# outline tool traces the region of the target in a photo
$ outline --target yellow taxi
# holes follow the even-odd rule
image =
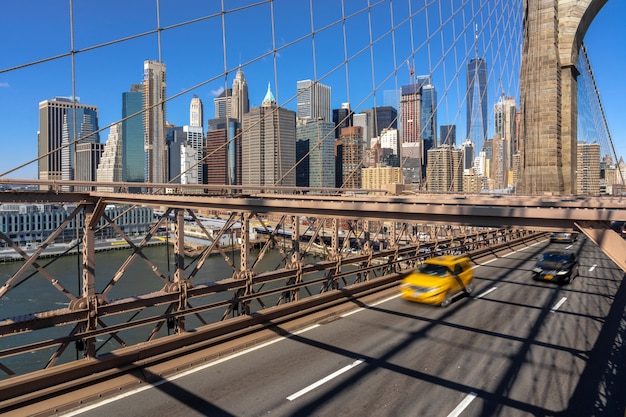
[[[472,283],[473,273],[471,261],[467,256],[460,255],[442,255],[425,261],[403,279],[400,286],[400,296],[409,301],[445,306],[449,305],[454,296],[464,293],[469,295],[473,289]]]

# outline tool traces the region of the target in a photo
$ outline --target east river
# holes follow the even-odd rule
[[[30,266],[13,284],[11,290],[0,299],[0,320],[32,313],[53,310],[67,307],[69,303],[68,297],[54,287],[50,280]],[[111,300],[144,294],[160,290],[164,287],[164,281],[155,274],[149,265],[138,256],[127,267],[123,275],[107,294],[107,298]],[[80,256],[69,255],[56,258],[44,258],[36,261],[48,274],[68,291],[76,296],[80,296],[82,283]],[[111,283],[112,279],[133,252],[129,248],[95,253],[96,292],[101,292]],[[232,276],[233,270],[221,255],[210,255],[200,271],[193,281],[197,284],[215,281]],[[159,272],[168,279],[173,280],[175,270],[171,245],[145,247],[142,251]],[[17,374],[41,368],[50,355],[50,350],[36,351],[31,355],[22,355],[5,358],[0,358],[0,362],[8,366]],[[18,345],[58,336],[60,329],[46,329],[15,336],[0,337],[0,351]],[[256,269],[258,273],[282,267],[282,256],[278,250],[274,249],[267,252]],[[22,267],[23,261],[0,263],[0,285],[4,285]],[[239,268],[239,252],[227,250],[227,254]],[[71,360],[70,356],[78,355],[73,346],[64,355],[66,360]],[[251,252],[251,264],[258,255],[258,249]],[[62,331],[67,335],[69,330],[66,326]],[[0,379],[6,378],[5,374],[0,372]],[[191,258],[185,258],[186,265],[190,262]]]

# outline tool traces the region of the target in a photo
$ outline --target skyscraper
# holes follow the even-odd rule
[[[487,107],[488,103],[487,86],[487,75],[486,60],[476,57],[471,59],[467,66],[467,74],[466,78],[467,84],[467,116],[466,120],[467,128],[467,138],[473,143],[476,150],[481,151],[484,143],[487,138],[488,127],[487,120]]]
[[[97,168],[100,162],[104,149],[104,144],[97,142],[84,142],[76,144],[76,151],[75,158],[76,162],[75,179],[82,182],[93,182],[97,180]],[[91,191],[93,187],[89,186],[77,186],[74,191]]]
[[[183,126],[175,126],[167,123],[166,130],[167,162],[167,171],[168,175],[167,182],[171,183],[180,184],[181,182],[181,177],[184,170],[184,165],[182,165],[181,155],[183,148],[187,142],[187,133],[183,131]]]
[[[214,98],[214,114],[216,119],[223,118],[230,118],[232,113],[232,89],[228,88],[221,93],[218,97]]]
[[[353,115],[350,109],[350,103],[342,103],[341,109],[333,109],[333,122],[335,125],[335,139],[339,138],[341,128],[346,127],[352,126]]]
[[[504,147],[505,153],[505,166],[508,171],[512,168],[512,157],[515,153],[517,149],[516,143],[517,139],[516,131],[517,133],[517,108],[515,100],[513,97],[501,97],[499,101],[494,105],[494,133],[501,136],[505,143]]]
[[[422,132],[421,137],[423,141],[425,150],[428,150],[436,146],[437,142],[437,114],[436,110],[437,102],[437,95],[435,87],[430,83],[430,76],[422,87],[421,92],[422,96],[421,127]]]
[[[460,192],[463,188],[463,170],[461,164],[461,151],[455,149],[449,145],[442,145],[442,146],[428,150],[429,160],[426,177],[428,190],[432,192]]]
[[[56,97],[51,100],[46,100],[39,103],[39,108],[38,165],[38,179],[48,180],[74,179],[75,157],[75,146],[77,140],[82,141],[87,140],[100,142],[98,134],[90,135],[94,131],[98,130],[97,107],[79,103],[77,99]],[[64,142],[67,146],[62,149]]]
[[[600,143],[594,143],[578,142],[577,147],[577,178],[576,176],[577,188],[576,190],[578,195],[585,195],[596,196],[600,194]]]
[[[419,80],[407,85],[401,87],[401,107],[400,111],[401,123],[401,152],[400,159],[405,175],[405,182],[408,184],[422,184],[423,170],[425,159],[424,143],[422,139],[422,125],[423,121],[422,110],[422,86],[423,80]]]
[[[250,108],[249,102],[247,81],[245,80],[243,71],[240,66],[232,85],[231,117],[235,119],[240,125],[242,121],[243,115],[249,112]],[[218,118],[217,114],[215,118]],[[223,117],[227,117],[225,114]]]
[[[456,147],[456,125],[440,125],[440,133],[437,139],[437,146],[443,145],[443,144],[447,145],[451,145],[452,147]]]
[[[97,168],[96,179],[99,182],[122,182],[123,166],[123,160],[122,155],[123,151],[121,129],[121,123],[116,123],[111,126],[107,141],[104,146],[104,150]],[[98,187],[98,191],[111,192],[116,191],[111,187]]]
[[[298,142],[308,141],[307,154],[307,159],[309,168],[307,173],[308,177],[306,182],[309,187],[334,187],[335,183],[334,142],[335,141],[333,131],[334,127],[334,123],[330,121],[320,120],[309,120],[305,119],[298,122],[296,129],[296,135]]]
[[[194,95],[190,103],[190,122],[189,126],[194,127],[199,127],[203,129],[203,122],[204,118],[203,113],[203,104],[200,98]]]
[[[297,82],[297,117],[301,119],[310,120],[316,120],[320,119],[326,121],[331,121],[331,88],[318,82],[310,80],[301,80]]]
[[[168,178],[167,167],[166,131],[166,68],[164,63],[158,61],[146,60],[144,64],[144,147],[146,154],[146,181],[152,183],[166,183]]]
[[[61,152],[62,160],[62,179],[66,181],[77,179],[82,176],[83,180],[92,180],[96,178],[87,179],[91,176],[86,173],[80,173],[77,164],[77,151],[79,146],[88,143],[99,144],[99,134],[92,133],[98,130],[97,108],[93,107],[82,107],[80,108],[75,108],[65,113],[63,117],[62,136],[62,148]],[[64,191],[73,191],[73,187],[65,187]]]
[[[144,119],[144,97],[143,84],[132,84],[129,92],[122,93],[122,120],[120,129],[122,152],[122,181],[127,182],[134,182],[141,183],[145,182],[145,178]]]
[[[363,129],[359,126],[354,126],[341,129],[340,140],[342,147],[342,188],[359,189],[362,187],[362,175],[361,170],[363,166],[364,157],[363,138]]]
[[[295,121],[296,113],[278,106],[268,83],[268,89],[261,106],[252,109],[243,117],[242,130],[242,185],[257,186],[296,186],[296,173],[294,167],[296,160],[296,125]]]
[[[226,185],[241,185],[241,124],[234,118],[228,119],[213,119],[209,120],[206,138],[206,154],[207,176],[207,184]]]
[[[181,166],[182,176],[181,183],[186,184],[204,184],[206,181],[205,169],[206,165],[204,159],[205,144],[203,131],[202,127],[196,126],[183,126],[183,131],[186,137],[186,145],[189,149],[193,149],[193,156],[195,159],[189,159],[183,164],[181,159]],[[188,155],[192,155],[191,154],[188,150]]]

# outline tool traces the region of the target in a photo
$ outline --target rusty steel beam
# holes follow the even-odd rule
[[[610,224],[606,222],[601,222],[581,221],[576,223],[577,228],[582,232],[597,245],[601,248],[604,253],[624,271],[626,272],[626,241],[620,235],[610,228]]]

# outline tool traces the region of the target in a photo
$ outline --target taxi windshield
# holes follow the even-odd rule
[[[418,267],[418,272],[420,273],[434,276],[445,277],[448,275],[448,270],[445,266],[441,265],[432,264],[424,263]]]

